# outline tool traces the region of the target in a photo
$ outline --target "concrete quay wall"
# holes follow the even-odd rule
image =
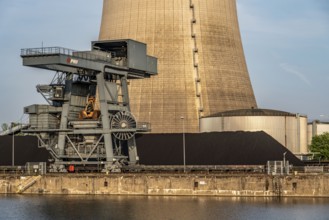
[[[246,175],[184,174],[90,174],[86,175],[78,174],[48,174],[41,176],[32,176],[6,175],[0,176],[0,193],[5,194],[17,193],[30,194],[86,194],[95,195],[99,194],[118,195],[200,195],[223,196],[286,196],[317,197],[329,197],[329,175],[323,174],[304,174],[284,176],[271,176],[262,174],[252,175]]]

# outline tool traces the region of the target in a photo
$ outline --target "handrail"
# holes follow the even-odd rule
[[[60,47],[44,47],[40,48],[29,48],[21,49],[21,56],[29,56],[42,55],[59,54],[69,55],[73,55],[74,51],[75,53],[76,51],[71,49]]]
[[[75,50],[61,47],[43,47],[41,48],[27,48],[21,49],[21,57],[37,56],[58,55],[66,55],[70,56],[94,61],[95,60],[99,60],[110,63],[116,65],[114,61],[112,60],[111,59],[111,55],[110,57],[106,57],[95,54],[87,53],[89,52],[79,51]]]

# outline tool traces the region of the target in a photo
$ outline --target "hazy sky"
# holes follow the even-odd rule
[[[241,33],[249,72],[259,108],[266,108],[304,114],[308,115],[309,119],[329,120],[329,0],[237,0]],[[15,121],[20,121],[23,115],[23,107],[31,104],[44,102],[42,96],[36,92],[35,85],[49,83],[54,73],[22,66],[20,55],[20,48],[56,46],[60,46],[80,50],[89,50],[91,40],[97,40],[102,9],[102,0],[58,0],[54,1],[36,0],[0,0],[0,89],[1,99],[0,112],[0,123]]]
[[[238,10],[241,33],[248,67],[251,79],[258,104],[258,107],[276,109],[296,113],[306,114],[311,119],[329,120],[329,0],[238,0]]]

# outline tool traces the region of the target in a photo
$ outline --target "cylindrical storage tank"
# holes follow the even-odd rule
[[[312,138],[317,135],[320,135],[326,132],[329,132],[329,122],[313,121],[313,122],[308,124],[308,145],[311,145],[312,141]]]
[[[228,131],[263,131],[270,135],[280,143],[292,152],[296,154],[303,154],[308,152],[307,137],[307,117],[296,114],[280,111],[264,109],[242,109],[238,110],[218,113],[200,120],[200,128],[201,132],[208,132],[217,131],[221,132]]]
[[[108,0],[104,0],[102,19],[99,40],[128,39],[133,39],[147,44],[147,54],[158,58],[158,75],[147,79],[131,81],[129,85],[131,109],[138,121],[150,122],[153,133],[176,133],[182,132],[182,124],[185,123],[185,132],[199,132],[199,118],[223,111],[245,108],[257,107],[246,64],[239,30],[235,0]],[[184,117],[184,123],[180,118]]]

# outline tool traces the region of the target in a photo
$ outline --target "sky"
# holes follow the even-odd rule
[[[329,117],[329,0],[237,0],[239,21],[242,39],[248,68],[257,102],[259,108],[267,108],[280,110],[307,115],[309,120],[317,119],[323,121],[328,121]]]
[[[310,121],[316,119],[323,121],[329,121],[329,0],[237,0],[238,15],[243,45],[249,73],[259,108],[273,109],[306,115]],[[90,41],[97,40],[100,26],[102,7],[102,0],[58,0],[54,1],[36,0],[0,0],[0,92],[1,96],[0,115],[0,124],[14,122],[25,122],[26,117],[23,113],[23,107],[37,103],[45,103],[41,95],[36,92],[35,85],[40,84],[49,84],[53,76],[53,72],[46,71],[22,66],[22,61],[20,57],[20,49],[25,48],[59,46],[79,50],[90,50]]]

